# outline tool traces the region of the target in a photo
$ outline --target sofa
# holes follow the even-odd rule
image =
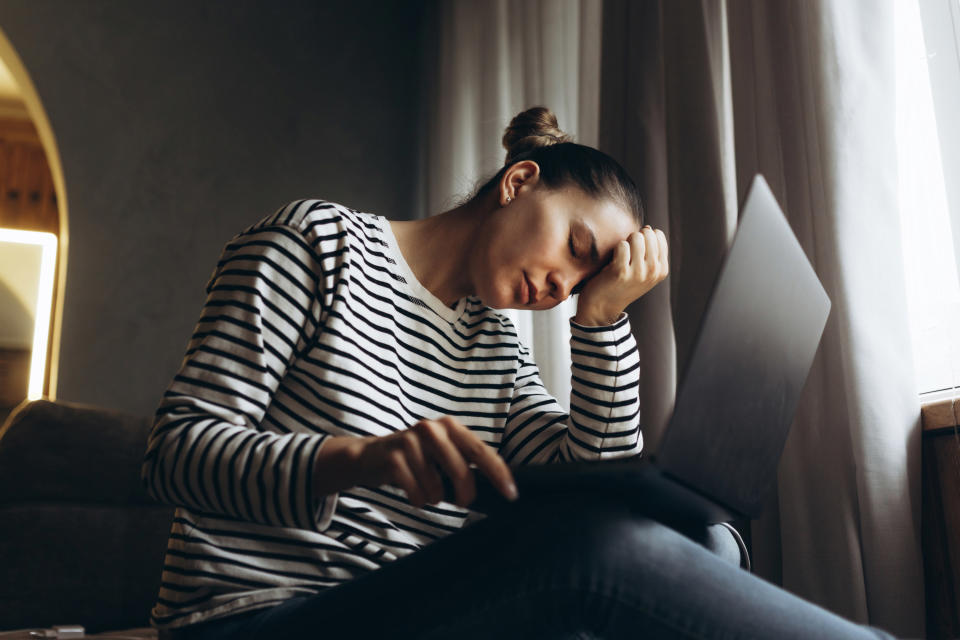
[[[19,404],[0,428],[0,631],[81,624],[89,636],[157,638],[156,632],[149,628],[149,613],[157,594],[173,509],[152,500],[145,492],[140,481],[140,468],[151,424],[148,418],[72,403],[41,400]]]

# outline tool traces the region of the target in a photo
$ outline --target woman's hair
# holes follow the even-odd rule
[[[525,110],[512,119],[503,136],[502,143],[507,151],[505,165],[499,172],[480,187],[470,201],[474,201],[481,198],[494,189],[508,168],[517,162],[528,160],[536,162],[540,168],[540,180],[544,186],[551,189],[573,186],[579,187],[585,193],[597,199],[610,199],[619,204],[632,214],[639,226],[644,225],[644,213],[641,196],[635,183],[619,163],[605,153],[591,147],[574,143],[570,137],[558,128],[556,116],[547,107],[537,106]]]

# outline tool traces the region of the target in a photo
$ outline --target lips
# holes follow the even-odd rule
[[[527,297],[526,304],[535,304],[537,297],[537,290],[532,284],[524,271],[524,281],[526,297]]]

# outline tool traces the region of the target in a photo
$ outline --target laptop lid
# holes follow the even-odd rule
[[[755,176],[744,205],[735,237],[724,261],[680,383],[673,412],[652,460],[665,474],[717,502],[751,518],[758,516],[776,478],[778,463],[805,382],[825,326],[831,303],[763,177]]]

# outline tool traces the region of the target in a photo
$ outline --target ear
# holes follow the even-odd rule
[[[531,160],[524,160],[509,167],[500,180],[499,189],[499,200],[501,206],[505,206],[522,194],[532,188],[539,182],[540,168],[538,164]]]

